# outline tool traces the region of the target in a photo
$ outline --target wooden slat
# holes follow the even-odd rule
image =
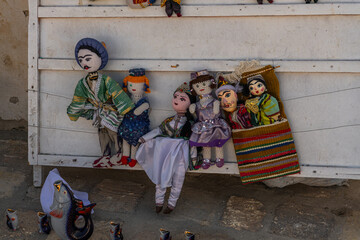
[[[360,168],[350,168],[338,166],[327,167],[321,166],[301,166],[301,174],[290,175],[296,177],[304,177],[327,178],[333,178],[356,179],[360,179]],[[71,167],[77,167],[92,168],[92,163],[95,159],[94,157],[72,156],[45,155],[44,155],[39,155],[39,164],[46,166]],[[224,174],[239,175],[237,163],[227,163],[221,168],[217,168],[215,165],[206,170],[200,169],[196,171],[188,171],[188,173],[201,173]],[[141,166],[137,164],[134,168],[127,166],[116,166],[111,169],[136,170],[142,170]]]
[[[360,15],[360,4],[356,3],[328,3],[315,5],[305,4],[285,4],[281,5],[277,4],[267,5],[222,5],[182,6],[183,17],[237,17],[260,16],[306,16],[329,15]],[[105,7],[39,7],[39,18],[93,18],[97,17],[102,18],[115,18],[156,17],[167,17],[163,8],[156,6],[149,7],[145,9],[132,9],[127,6],[121,6]]]
[[[92,162],[97,159],[95,157],[73,156],[46,155],[39,154],[39,165],[49,166],[70,167],[77,167],[92,168]],[[228,174],[232,174],[239,175],[238,169],[236,163],[227,163],[221,168],[217,168],[215,165],[207,170],[199,170],[193,172],[200,173],[204,172],[209,173]],[[138,163],[134,168],[127,166],[116,166],[112,168],[114,169],[137,170],[143,170]]]
[[[28,160],[30,164],[37,164],[37,155],[39,151],[39,132],[38,128],[39,122],[39,92],[38,94],[39,86],[38,64],[39,50],[39,33],[38,10],[39,0],[29,1],[29,12],[31,13],[29,17],[28,30],[29,34],[28,35],[28,89],[28,122],[29,126],[28,131]]]
[[[233,71],[234,69],[242,59],[236,60],[170,60],[172,59],[165,60],[127,59],[122,60],[110,60],[105,70],[110,71],[127,71],[132,68],[138,67],[142,67],[149,71],[164,71],[166,72],[171,71],[175,72],[188,71],[196,71],[200,69],[207,69],[210,71]],[[280,72],[286,72],[323,73],[360,73],[360,61],[351,60],[345,61],[333,61],[321,60],[317,61],[305,60],[262,60],[261,65],[268,65],[281,66],[275,71]],[[82,70],[76,62],[75,60],[65,59],[39,59],[39,70]]]

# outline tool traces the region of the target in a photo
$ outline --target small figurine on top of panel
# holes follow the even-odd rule
[[[206,69],[198,72],[191,73],[190,87],[193,95],[199,96],[200,100],[195,104],[191,104],[189,109],[192,114],[196,115],[197,121],[192,128],[192,133],[190,139],[190,146],[203,147],[203,152],[204,160],[203,158],[202,169],[208,169],[211,165],[211,148],[215,148],[215,153],[216,157],[215,162],[216,166],[220,168],[224,165],[224,159],[223,146],[231,136],[231,129],[225,120],[220,117],[220,102],[212,97],[212,91],[216,86],[214,78],[209,73]]]
[[[75,55],[77,63],[87,72],[86,77],[82,78],[77,84],[71,104],[67,107],[67,113],[71,121],[77,121],[79,116],[92,121],[92,125],[98,129],[98,133],[102,156],[93,162],[93,167],[110,167],[120,164],[120,144],[118,140],[117,132],[125,114],[134,108],[134,104],[126,93],[122,89],[117,82],[113,80],[108,76],[98,72],[105,67],[108,61],[108,54],[105,45],[94,39],[90,38],[84,38],[79,41],[75,48]],[[114,144],[114,150],[111,149]],[[115,151],[115,155],[111,154]]]
[[[127,0],[127,3],[130,8],[139,9],[147,7],[152,5],[156,0]]]
[[[126,114],[118,130],[118,134],[123,140],[123,148],[121,160],[122,165],[127,165],[128,163],[130,167],[134,167],[138,161],[135,160],[135,156],[138,146],[139,138],[149,132],[150,121],[149,118],[149,111],[150,105],[145,93],[150,93],[149,82],[148,78],[145,75],[145,69],[141,68],[136,69],[132,69],[129,71],[130,75],[125,78],[123,82],[123,90],[129,93],[134,104],[135,104],[135,108]]]
[[[178,16],[176,17],[180,17],[182,16],[181,11],[181,0],[162,0],[161,7],[165,6],[165,11],[168,17],[171,17],[173,13],[173,12]]]
[[[258,5],[259,4],[263,4],[263,0],[257,0]],[[273,0],[268,0],[268,1],[271,5],[273,2]]]

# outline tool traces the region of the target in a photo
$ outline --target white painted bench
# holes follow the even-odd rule
[[[255,0],[246,0],[239,4],[237,0],[183,0],[182,10],[183,18],[167,17],[163,8],[157,5],[136,11],[127,7],[124,0],[29,0],[29,76],[28,81],[29,121],[29,162],[34,168],[34,186],[41,186],[42,166],[92,167],[91,163],[101,154],[96,130],[91,126],[91,122],[83,119],[72,123],[66,115],[66,107],[70,103],[76,83],[84,75],[74,59],[74,47],[77,41],[84,37],[92,37],[106,42],[110,59],[104,71],[120,83],[130,68],[141,67],[146,68],[152,93],[148,95],[151,103],[151,126],[155,127],[165,118],[173,114],[170,102],[172,93],[179,83],[189,80],[190,72],[206,68],[210,71],[233,71],[240,60],[259,59],[263,65],[280,65],[276,72],[280,82],[280,92],[293,133],[301,165],[301,177],[319,177],[360,179],[360,150],[358,146],[360,138],[360,46],[358,42],[360,31],[357,25],[360,20],[360,0],[339,0],[335,3],[330,0],[325,0],[317,4],[307,4],[299,0],[277,0],[272,4],[257,5]],[[199,170],[194,172],[208,173],[239,174],[232,144],[230,140],[225,147],[226,165],[222,168],[212,167],[207,170]],[[132,168],[123,166],[116,169],[141,170],[139,166]]]

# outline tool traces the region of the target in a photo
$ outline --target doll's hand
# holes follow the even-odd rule
[[[138,141],[140,144],[145,143],[145,139],[142,137],[140,137]]]
[[[220,111],[220,101],[216,100],[215,102],[214,100],[213,110],[214,114],[218,114]]]
[[[137,116],[141,114],[146,110],[149,109],[149,105],[148,103],[144,103],[142,104],[134,110],[134,114]]]
[[[190,105],[189,107],[189,111],[192,115],[193,114],[195,113],[196,105],[196,104],[194,103]]]

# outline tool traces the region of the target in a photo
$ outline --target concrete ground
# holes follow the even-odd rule
[[[88,192],[90,200],[97,203],[93,217],[95,224],[95,230],[91,239],[95,240],[108,239],[109,221],[122,222],[124,239],[145,240],[159,239],[159,228],[164,228],[170,231],[174,240],[184,240],[183,231],[188,230],[195,233],[198,240],[278,239],[276,240],[295,239],[317,240],[322,239],[347,239],[351,240],[360,239],[360,181],[349,181],[349,187],[314,187],[298,184],[279,189],[266,187],[262,182],[243,186],[237,176],[202,174],[188,174],[176,209],[169,215],[154,213],[154,186],[143,171],[103,170],[72,168],[59,168],[60,173],[73,189]],[[0,209],[3,215],[0,225],[0,239],[9,240],[27,239],[32,240],[58,240],[53,231],[48,235],[38,233],[36,212],[41,210],[39,198],[41,189],[32,187],[32,168],[27,161],[27,132],[19,130],[0,131]],[[8,229],[5,222],[5,210],[8,208],[16,209],[19,217],[20,228],[15,232]],[[51,168],[46,167],[44,173],[45,178]]]

